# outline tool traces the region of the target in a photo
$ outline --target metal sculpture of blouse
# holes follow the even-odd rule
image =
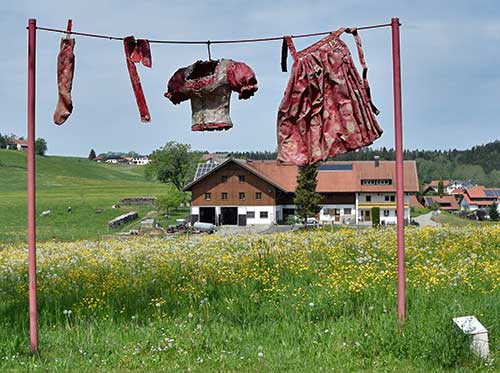
[[[239,92],[239,99],[249,99],[258,89],[255,74],[247,64],[227,59],[210,61],[198,61],[191,65],[180,69],[170,78],[165,95],[174,105],[190,99],[192,110],[192,131],[203,131],[226,130],[233,126],[229,113],[231,91]]]

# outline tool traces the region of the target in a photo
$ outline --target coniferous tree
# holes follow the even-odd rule
[[[94,150],[95,149],[91,149],[91,150],[88,157],[89,160],[94,160],[96,158],[96,154]]]
[[[439,197],[442,197],[444,193],[444,184],[442,179],[440,179],[438,183],[438,193]]]
[[[314,217],[320,210],[319,204],[321,201],[322,196],[316,192],[317,180],[317,164],[312,164],[299,167],[299,172],[297,178],[297,187],[295,193],[294,202],[297,207],[297,215],[306,222],[308,217]]]
[[[490,206],[489,212],[490,220],[497,221],[498,221],[500,217],[499,215],[498,208],[498,204],[495,203]]]

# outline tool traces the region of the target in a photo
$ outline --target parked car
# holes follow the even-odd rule
[[[317,219],[313,217],[310,217],[306,219],[306,223],[305,225],[309,227],[313,226],[317,228],[319,223]]]

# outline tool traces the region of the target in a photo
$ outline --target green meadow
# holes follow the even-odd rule
[[[107,222],[113,218],[126,212],[134,210],[139,212],[139,218],[143,217],[153,208],[150,206],[123,206],[119,209],[111,209],[112,205],[117,204],[122,197],[159,196],[165,192],[165,184],[145,180],[143,166],[118,165],[97,163],[83,158],[47,156],[36,156],[37,218],[37,240],[71,240],[100,237],[118,230],[108,231]],[[13,242],[27,240],[27,174],[26,153],[9,150],[0,150],[0,241]],[[40,213],[45,210],[52,210],[51,216],[40,217]],[[70,215],[67,210],[69,206],[72,210]],[[103,210],[98,214],[96,210]],[[128,228],[129,224],[121,229]]]

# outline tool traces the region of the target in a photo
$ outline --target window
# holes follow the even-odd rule
[[[222,192],[221,195],[221,199],[223,200],[227,200],[228,198],[228,193],[226,192]]]
[[[239,200],[244,200],[246,199],[245,192],[239,192]]]
[[[372,196],[368,195],[364,198],[366,198],[366,202],[371,202],[371,197]]]
[[[250,219],[254,219],[255,217],[255,211],[247,211],[247,218]]]
[[[389,195],[385,195],[385,200],[386,202],[390,200],[390,196]]]
[[[222,183],[226,183],[228,179],[228,176],[227,175],[223,175],[222,177],[221,175],[221,181]]]
[[[212,193],[209,192],[205,193],[205,200],[209,201],[210,199],[211,201],[211,194]]]
[[[260,192],[256,192],[255,197],[256,200],[261,200],[262,198],[262,193]]]
[[[384,217],[388,217],[390,213],[389,210],[385,210],[383,211]]]
[[[396,196],[392,195],[391,194],[390,199],[391,202],[395,202],[395,197]]]
[[[245,181],[245,175],[239,175],[239,181],[240,183],[244,183]]]
[[[362,179],[361,182],[362,185],[392,185],[392,179]]]
[[[260,218],[263,219],[267,219],[268,217],[268,212],[266,211],[261,211],[260,214]]]
[[[346,215],[350,215],[352,214],[351,209],[352,208],[344,208],[344,214]]]
[[[326,215],[330,215],[330,209],[325,207],[324,209],[323,207],[323,214]]]

